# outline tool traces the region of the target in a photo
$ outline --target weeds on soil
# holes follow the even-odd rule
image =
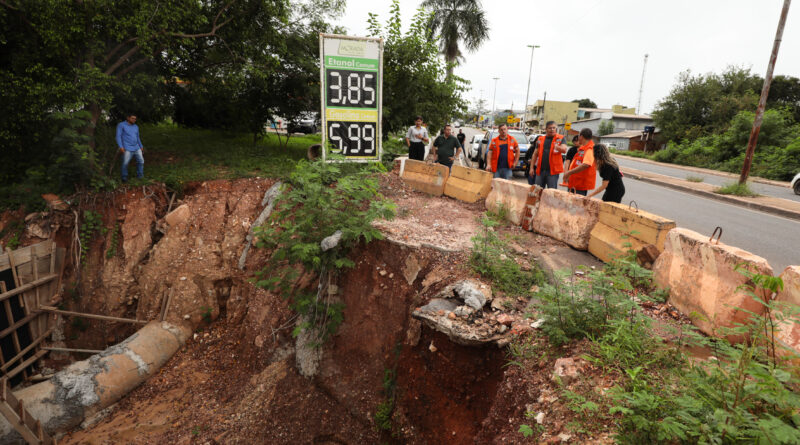
[[[98,212],[88,210],[83,211],[83,219],[81,224],[79,233],[80,245],[80,256],[81,264],[85,265],[91,242],[98,231],[104,235],[107,230],[102,224],[102,215]]]
[[[760,196],[760,195],[751,190],[747,183],[742,184],[738,183],[731,183],[723,186],[715,190],[715,193],[727,195],[732,195],[744,197],[756,197]]]
[[[687,175],[686,178],[687,181],[697,183],[704,182],[704,177],[700,176],[692,175]]]
[[[254,229],[258,247],[273,249],[267,266],[258,273],[257,285],[279,292],[283,297],[291,299],[293,309],[304,320],[295,327],[294,336],[306,329],[313,329],[321,342],[334,333],[343,320],[343,306],[326,293],[332,275],[345,268],[351,268],[355,263],[347,257],[351,248],[360,243],[382,238],[382,233],[371,224],[376,219],[394,217],[394,204],[384,199],[380,193],[377,174],[385,170],[381,164],[363,165],[300,161],[286,183],[270,220],[264,225]],[[319,278],[319,285],[316,292],[298,288],[296,280],[302,268]],[[340,232],[341,237],[334,247],[324,250],[321,245],[322,240]]]
[[[488,213],[481,218],[482,231],[472,238],[473,246],[470,258],[470,264],[473,270],[482,276],[491,280],[493,286],[506,294],[514,296],[532,296],[531,288],[544,282],[544,275],[534,264],[531,271],[523,271],[514,259],[513,255],[506,242],[499,237],[495,229],[501,222],[498,215]]]

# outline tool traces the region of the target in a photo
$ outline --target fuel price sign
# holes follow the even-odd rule
[[[339,35],[320,34],[322,123],[323,127],[323,158],[330,153],[342,154],[347,161],[363,162],[380,160],[382,149],[381,139],[382,91],[382,62],[383,44],[382,39],[354,37]]]

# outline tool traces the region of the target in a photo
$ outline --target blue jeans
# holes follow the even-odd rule
[[[126,149],[123,154],[121,174],[123,181],[127,181],[128,177],[128,167],[132,157],[136,157],[137,169],[137,178],[143,178],[143,172],[144,160],[141,148],[134,152],[130,151]]]
[[[494,174],[494,178],[509,179],[511,179],[512,175],[512,170],[509,168],[498,168],[496,172]]]
[[[537,175],[535,180],[535,184],[543,188],[548,188],[557,189],[559,174],[552,175],[547,171],[542,171],[541,174]]]

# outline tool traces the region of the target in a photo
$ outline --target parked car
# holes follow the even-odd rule
[[[312,134],[316,133],[320,125],[319,118],[317,113],[303,113],[290,121],[287,126],[288,133],[297,133]]]
[[[482,134],[478,134],[473,136],[473,137],[469,144],[469,158],[473,161],[479,161],[480,155],[479,157],[481,145],[484,136]]]
[[[526,135],[522,131],[516,130],[509,130],[508,134],[516,139],[520,150],[520,155],[516,165],[512,167],[512,171],[524,171],[525,167],[524,160],[524,156],[528,149],[532,148]],[[479,168],[484,169],[486,166],[486,153],[491,139],[497,136],[497,130],[490,130],[482,139],[479,151]]]
[[[795,175],[791,182],[791,186],[794,191],[795,194],[800,195],[800,173],[796,174],[798,175]]]

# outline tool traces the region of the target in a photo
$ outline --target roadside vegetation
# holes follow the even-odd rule
[[[714,169],[727,172],[740,173],[754,118],[754,112],[764,80],[746,68],[730,67],[720,74],[693,75],[690,71],[683,72],[669,94],[659,102],[653,114],[655,125],[660,129],[663,140],[667,142],[667,148],[648,155],[640,154],[656,161]],[[752,165],[751,175],[777,180],[790,180],[800,169],[800,78],[779,75],[774,78],[767,101],[767,105]],[[621,152],[626,155],[638,155],[633,153]]]
[[[766,308],[766,316],[752,314],[746,323],[733,329],[721,329],[713,339],[700,334],[691,326],[678,325],[667,343],[654,328],[653,321],[641,308],[649,302],[664,302],[663,292],[653,288],[650,272],[638,266],[631,254],[610,262],[602,271],[588,271],[581,279],[570,273],[559,274],[535,296],[540,301],[532,317],[545,319],[539,335],[517,337],[510,347],[510,362],[519,366],[541,367],[541,357],[558,357],[582,342],[588,342],[581,357],[601,371],[593,376],[583,376],[569,384],[557,382],[558,399],[572,414],[566,428],[570,434],[586,439],[610,433],[618,443],[633,444],[715,443],[720,444],[751,443],[800,444],[800,397],[797,393],[800,382],[781,346],[775,340],[777,322],[797,313],[796,308],[778,307],[770,297],[784,286],[779,278],[759,275],[742,268],[738,272],[748,277],[751,284],[744,289]],[[526,437],[539,437],[547,427],[532,420],[536,413],[528,412],[531,421],[520,425],[519,432]],[[711,358],[701,359],[688,353],[699,348],[710,351]],[[748,343],[733,344],[726,340],[731,334],[751,339]],[[612,387],[600,390],[594,379],[612,380]]]

